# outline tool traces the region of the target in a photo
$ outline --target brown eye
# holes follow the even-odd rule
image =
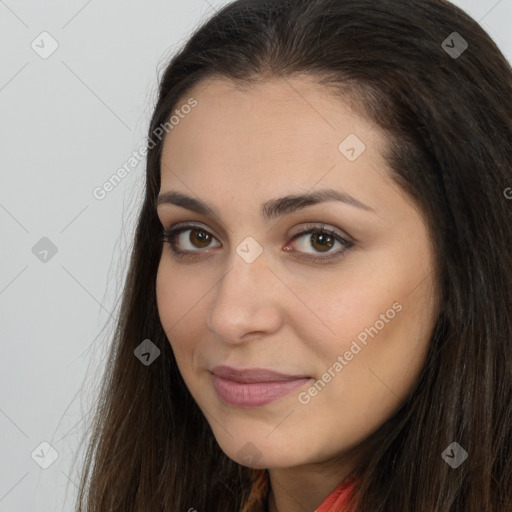
[[[162,236],[162,241],[169,243],[173,252],[177,255],[188,253],[190,254],[203,252],[202,249],[213,247],[220,247],[220,243],[211,247],[212,241],[216,240],[214,236],[203,228],[195,226],[183,226],[177,227],[169,230],[165,230]]]
[[[332,259],[340,257],[353,246],[353,242],[345,239],[336,231],[328,227],[320,226],[315,226],[299,233],[293,237],[292,244],[294,247],[292,252],[297,253],[303,253],[296,256],[307,260],[318,261]]]
[[[355,244],[345,239],[336,230],[322,226],[316,226],[295,235],[290,244],[296,246],[292,249],[292,253],[299,253],[299,258],[320,262],[340,257]],[[169,243],[172,253],[178,258],[194,258],[208,255],[211,248],[222,246],[211,233],[199,226],[183,224],[163,232],[161,241]],[[287,245],[285,251],[291,251]],[[337,245],[338,249],[332,251]],[[217,242],[216,246],[211,244]]]
[[[189,240],[192,245],[199,248],[203,248],[208,246],[211,242],[212,238],[211,234],[210,234],[203,230],[199,229],[191,229],[190,231]]]
[[[311,246],[316,250],[320,252],[324,252],[330,250],[333,246],[335,242],[334,236],[324,232],[316,232],[311,238]]]

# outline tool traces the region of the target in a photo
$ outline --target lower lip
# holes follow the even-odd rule
[[[220,399],[227,404],[238,407],[255,407],[264,405],[274,401],[288,394],[311,380],[310,378],[304,378],[293,380],[268,382],[246,383],[237,382],[214,375],[213,378],[213,384],[216,392]]]

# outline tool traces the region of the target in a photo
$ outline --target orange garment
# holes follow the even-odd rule
[[[254,479],[250,495],[247,501],[243,506],[240,512],[266,512],[266,505],[269,489],[269,476],[267,470],[260,470],[252,469]],[[330,494],[326,498],[314,512],[348,512],[347,507],[348,500],[358,481],[354,475],[350,475]]]

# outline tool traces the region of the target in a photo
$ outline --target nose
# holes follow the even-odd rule
[[[282,294],[285,293],[285,287],[268,267],[263,252],[253,263],[247,263],[238,254],[234,253],[227,271],[216,286],[214,298],[210,307],[207,323],[208,328],[226,343],[237,344],[244,342],[257,335],[262,337],[267,336],[279,330],[283,322],[283,313],[280,307]]]

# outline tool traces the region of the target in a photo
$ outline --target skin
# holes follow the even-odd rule
[[[218,210],[218,216],[200,214],[173,204],[159,204],[157,211],[164,229],[188,220],[212,235],[208,246],[191,237],[199,231],[183,231],[178,240],[182,250],[198,251],[188,261],[174,256],[168,243],[164,244],[156,282],[159,313],[185,383],[206,417],[222,450],[235,461],[248,466],[243,454],[254,454],[252,467],[269,469],[271,481],[269,511],[314,511],[354,467],[360,456],[357,447],[395,412],[411,390],[424,363],[437,313],[433,266],[433,250],[424,220],[410,197],[394,183],[381,155],[387,141],[382,131],[349,108],[349,104],[306,77],[290,79],[268,79],[244,90],[223,79],[211,79],[195,86],[181,103],[194,96],[199,104],[167,134],[163,144],[161,193],[175,190],[202,200]],[[240,368],[264,367],[286,374],[309,376],[312,380],[308,384],[269,404],[248,409],[224,404],[215,392],[209,368],[222,364]],[[371,212],[336,200],[309,206],[269,221],[259,216],[260,205],[269,199],[319,190],[327,187],[349,194],[371,208]],[[402,308],[361,349],[329,382],[306,405],[298,400],[299,392],[306,392],[348,350],[361,332],[373,325],[397,302]],[[311,224],[328,226],[354,243],[349,249],[338,243],[315,243],[315,234],[293,237]],[[349,134],[356,134],[367,148],[355,161],[350,161],[337,148]],[[235,250],[250,235],[263,247],[263,253],[249,264]],[[303,258],[339,254],[326,263]]]

